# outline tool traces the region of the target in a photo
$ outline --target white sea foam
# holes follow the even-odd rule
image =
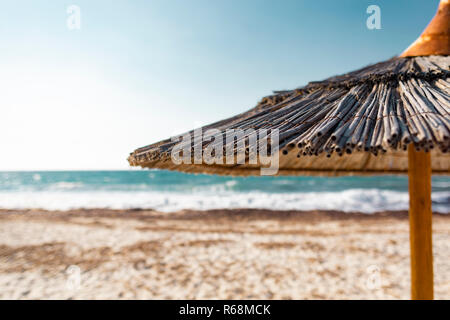
[[[52,210],[64,210],[80,208],[108,208],[117,209],[140,208],[149,208],[167,212],[188,209],[202,210],[228,208],[252,208],[286,210],[311,210],[318,209],[327,210],[358,211],[368,213],[384,210],[406,210],[408,206],[408,194],[404,192],[374,189],[350,189],[338,192],[270,193],[260,192],[200,192],[186,193],[142,191],[135,192],[117,191],[92,191],[88,192],[82,191],[77,192],[67,191],[0,192],[0,208],[16,209],[37,208]],[[449,209],[448,199],[450,198],[450,192],[434,192],[432,196],[433,200],[433,211],[448,213]]]
[[[53,184],[48,188],[51,190],[57,191],[60,190],[70,190],[82,187],[84,183],[80,182],[69,182],[61,181],[63,182],[58,182]]]
[[[450,188],[450,182],[440,181],[433,183],[433,187],[446,188]]]

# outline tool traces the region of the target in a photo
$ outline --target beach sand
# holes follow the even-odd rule
[[[315,211],[309,212],[254,210],[247,209],[237,210],[186,211],[171,213],[142,210],[115,211],[103,210],[78,210],[62,212],[37,210],[0,210],[0,299],[295,299],[408,299],[410,295],[409,242],[407,212],[383,212],[372,214]],[[434,219],[435,295],[436,299],[450,299],[450,215],[435,214]]]

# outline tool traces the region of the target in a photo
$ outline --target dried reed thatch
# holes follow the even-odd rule
[[[450,158],[447,153],[450,149],[450,56],[427,56],[395,58],[342,75],[311,83],[295,90],[277,91],[272,95],[264,98],[255,108],[234,117],[214,123],[203,128],[205,131],[212,128],[221,130],[224,134],[227,129],[278,129],[280,137],[280,174],[341,174],[401,173],[407,171],[407,146],[412,143],[417,150],[433,151],[433,173],[448,173],[450,169]],[[176,143],[168,139],[136,150],[129,157],[129,163],[133,166],[173,169],[189,172],[200,172],[239,175],[256,174],[260,165],[217,165],[173,164],[171,160],[171,150]],[[235,140],[232,147],[224,143],[224,148],[231,147],[235,150],[237,144]],[[206,148],[209,143],[203,143],[202,148]],[[330,156],[337,160],[330,161]]]

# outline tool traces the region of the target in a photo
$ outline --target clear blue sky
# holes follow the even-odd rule
[[[339,0],[284,0],[279,1],[249,0],[187,0],[120,1],[80,0],[65,1],[47,0],[15,0],[2,3],[0,14],[0,111],[0,170],[67,169],[124,169],[128,167],[126,156],[136,148],[183,131],[242,112],[254,106],[259,99],[274,90],[298,87],[310,81],[345,72],[398,55],[420,34],[436,11],[439,0]],[[369,30],[366,26],[366,8],[373,3],[381,8],[381,30]],[[66,24],[67,8],[76,4],[81,10],[81,30],[69,30]]]

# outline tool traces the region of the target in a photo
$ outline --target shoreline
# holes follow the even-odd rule
[[[407,211],[388,211],[372,214],[335,211],[286,211],[247,209],[228,209],[200,211],[189,210],[167,213],[150,210],[119,210],[97,209],[60,211],[0,209],[0,299],[253,299],[409,299],[409,227]],[[434,213],[433,232],[435,264],[435,299],[448,299],[450,295],[450,262],[448,258],[450,238],[450,215]],[[69,289],[68,284],[73,283],[74,270],[80,281],[78,287]]]
[[[252,218],[277,219],[284,219],[288,218],[297,219],[304,219],[308,220],[309,218],[320,219],[359,219],[396,218],[400,219],[407,218],[408,214],[408,210],[384,210],[373,212],[350,211],[334,210],[323,210],[319,209],[315,210],[280,210],[257,208],[207,209],[203,210],[191,209],[186,209],[167,212],[154,209],[142,208],[117,209],[111,208],[78,208],[63,210],[55,210],[39,208],[0,208],[0,220],[2,215],[13,216],[17,216],[25,214],[32,215],[45,215],[49,217],[57,214],[61,216],[87,216],[91,217],[95,216],[108,218],[131,218],[135,219],[158,218],[184,219],[191,218],[203,218],[208,217],[213,219],[240,216]],[[450,212],[446,213],[434,211],[433,217],[450,217]]]

